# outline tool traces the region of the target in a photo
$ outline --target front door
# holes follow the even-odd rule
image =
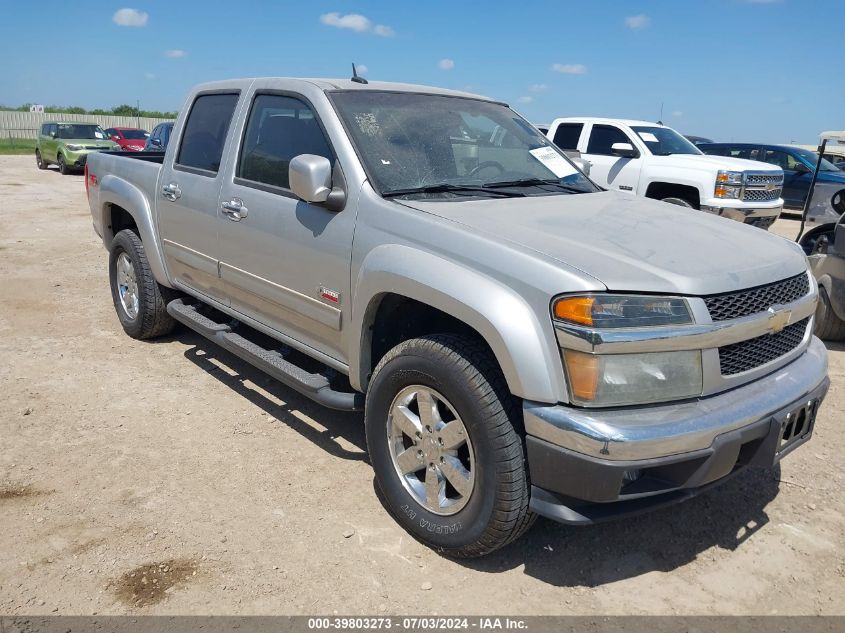
[[[228,178],[221,191],[220,208],[226,218],[220,226],[221,277],[234,309],[323,353],[345,362],[347,357],[339,339],[343,313],[349,310],[350,260],[355,217],[353,207],[337,212],[299,200],[290,190],[288,169],[291,159],[300,154],[315,154],[336,162],[332,147],[314,110],[304,98],[295,94],[264,91],[258,82],[232,178]]]
[[[614,143],[627,143],[637,148],[633,140],[622,130],[616,126],[603,124],[593,124],[582,157],[591,163],[590,178],[604,188],[635,194],[637,190],[642,162],[640,157],[632,158],[622,157],[614,155],[611,148]]]
[[[218,202],[222,178],[221,159],[228,155],[226,144],[228,132],[239,97],[236,92],[200,94],[191,106],[178,147],[168,154],[158,182],[157,201],[159,228],[166,260],[170,274],[177,284],[225,302],[225,294],[221,292],[218,270],[218,229],[219,221]]]

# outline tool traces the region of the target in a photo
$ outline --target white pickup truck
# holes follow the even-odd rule
[[[782,209],[783,171],[765,163],[726,157],[705,155],[679,133],[671,128],[651,122],[587,117],[557,118],[549,127],[546,136],[564,151],[579,151],[583,159],[590,163],[590,178],[602,187],[698,209],[766,229],[776,220]]]

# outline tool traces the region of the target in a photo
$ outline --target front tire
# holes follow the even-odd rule
[[[829,297],[825,288],[822,286],[819,287],[819,300],[817,306],[815,318],[815,335],[824,340],[831,341],[840,341],[845,339],[845,321],[839,318],[832,308]]]
[[[35,154],[37,166],[39,170],[45,170],[47,167],[47,165],[43,159],[41,154],[39,150],[36,150]]]
[[[66,175],[70,172],[66,164],[64,155],[60,153],[58,155],[57,162],[59,171],[62,175]]]
[[[177,323],[166,311],[166,302],[175,297],[175,292],[158,284],[150,269],[143,244],[137,234],[130,230],[126,229],[117,233],[112,243],[109,261],[111,292],[115,309],[124,331],[131,337],[140,340],[152,338],[170,333]]]
[[[479,557],[494,551],[521,536],[532,524],[535,517],[529,510],[530,488],[521,433],[522,424],[519,403],[510,393],[498,365],[486,347],[472,338],[454,335],[432,335],[403,342],[388,352],[376,367],[367,395],[365,421],[368,451],[385,504],[399,523],[414,537],[438,551],[455,558]]]

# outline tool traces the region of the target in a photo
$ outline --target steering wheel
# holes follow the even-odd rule
[[[504,173],[505,169],[503,165],[496,161],[484,161],[479,164],[467,174],[467,177],[473,177],[479,172],[485,169],[490,168],[496,168],[499,174]]]

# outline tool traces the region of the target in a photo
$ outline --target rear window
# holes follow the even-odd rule
[[[215,173],[219,170],[226,138],[239,95],[235,93],[201,95],[195,100],[187,119],[176,161],[178,165]]]

